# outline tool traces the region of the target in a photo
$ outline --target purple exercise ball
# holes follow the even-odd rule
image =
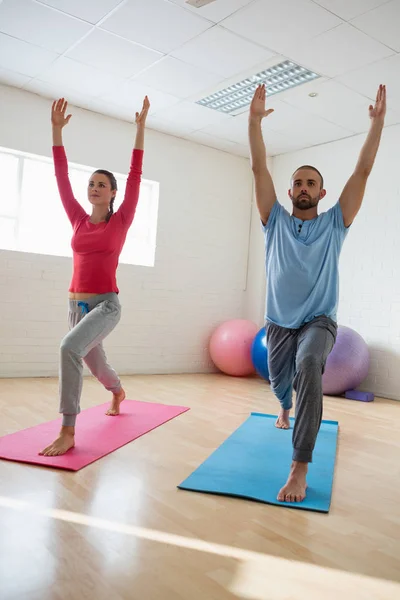
[[[357,388],[364,380],[368,375],[370,359],[368,346],[362,337],[355,331],[349,327],[339,326],[335,345],[331,353],[328,357],[325,370],[323,377],[323,393],[327,395],[341,395],[350,390]]]

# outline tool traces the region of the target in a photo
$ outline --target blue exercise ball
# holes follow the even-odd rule
[[[264,326],[256,335],[253,341],[251,349],[251,358],[255,369],[258,374],[263,378],[269,382],[268,358],[268,354],[266,338],[266,331]]]

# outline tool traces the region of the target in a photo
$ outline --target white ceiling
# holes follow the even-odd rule
[[[66,97],[71,104],[131,122],[146,93],[151,100],[149,127],[243,156],[248,156],[247,131],[247,111],[239,116],[229,116],[198,105],[195,101],[234,82],[285,59],[290,59],[320,74],[322,78],[272,97],[268,102],[276,111],[265,121],[264,134],[269,155],[274,155],[350,136],[368,130],[368,107],[380,83],[387,83],[389,107],[387,125],[400,123],[400,0],[218,0],[200,9],[188,6],[184,0],[0,0],[0,83],[18,87],[51,98]],[[312,99],[310,92],[319,94]]]

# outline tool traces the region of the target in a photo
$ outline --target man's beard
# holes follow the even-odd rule
[[[317,206],[320,200],[319,196],[313,198],[307,194],[300,194],[296,199],[292,194],[291,198],[293,204],[297,209],[306,211]]]

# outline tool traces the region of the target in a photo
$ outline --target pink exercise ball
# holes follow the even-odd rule
[[[249,320],[239,319],[224,322],[216,328],[212,334],[209,345],[210,354],[213,362],[218,369],[226,374],[234,376],[247,376],[255,373],[255,369],[251,357],[251,348],[253,340],[258,331],[257,325]]]

